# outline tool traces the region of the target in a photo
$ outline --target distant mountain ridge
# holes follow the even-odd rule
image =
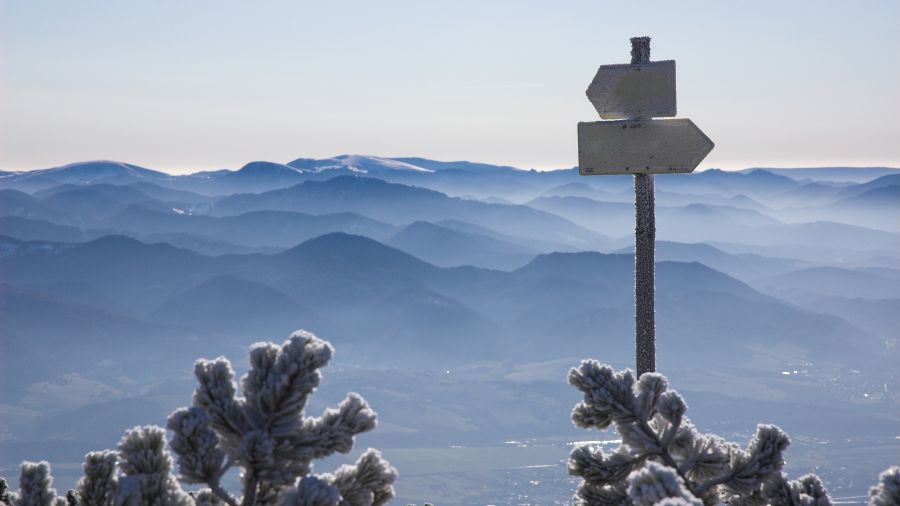
[[[465,161],[439,161],[416,157],[398,157],[394,158],[366,155],[341,155],[324,159],[298,158],[286,163],[263,161],[251,161],[237,170],[205,171],[176,175],[127,163],[106,160],[77,162],[53,168],[23,171],[0,171],[0,187],[24,187],[31,191],[61,184],[90,184],[94,183],[125,184],[140,181],[186,184],[216,183],[222,178],[246,182],[254,178],[283,179],[290,181],[301,175],[328,174],[332,175],[353,174],[385,175],[395,173],[436,174],[447,171],[468,173],[537,175],[552,173],[572,173],[571,169],[540,172],[507,166]],[[865,182],[881,176],[900,174],[900,168],[878,167],[823,167],[819,168],[753,168],[729,172],[713,169],[695,172],[707,180],[722,180],[723,174],[767,176],[771,183],[778,181],[774,176],[797,180],[816,178],[832,181]],[[671,183],[684,178],[664,178]]]
[[[581,177],[574,168],[543,172],[467,161],[438,161],[421,158],[343,155],[324,159],[259,160],[225,169],[176,176],[119,162],[88,162],[42,171],[0,173],[0,341],[3,345],[0,377],[0,468],[14,469],[23,458],[43,457],[29,445],[56,449],[88,444],[85,435],[97,435],[89,449],[106,447],[124,428],[165,418],[195,385],[189,373],[194,358],[221,355],[244,365],[248,343],[282,339],[301,327],[331,341],[338,350],[320,398],[357,390],[387,415],[377,437],[386,434],[385,448],[461,445],[485,455],[476,445],[510,441],[563,441],[560,427],[574,432],[567,415],[573,402],[564,380],[567,368],[586,355],[622,368],[634,365],[634,187],[630,176]],[[730,412],[734,433],[744,433],[749,419],[827,426],[824,436],[792,430],[810,451],[880,446],[895,437],[896,366],[900,357],[900,173],[895,169],[707,170],[656,178],[656,330],[659,367],[690,392],[696,419]],[[842,442],[857,427],[867,427],[866,441]],[[59,467],[77,472],[83,450]],[[309,413],[320,413],[325,402],[309,405]],[[504,470],[491,475],[511,483]]]
[[[274,255],[230,255],[210,258],[164,244],[146,244],[128,238],[111,236],[66,248],[50,255],[28,249],[11,256],[0,256],[0,271],[9,285],[30,291],[43,286],[79,283],[121,304],[130,319],[152,312],[153,321],[173,324],[197,331],[231,335],[252,332],[260,318],[286,326],[291,320],[321,328],[371,354],[392,342],[404,345],[404,356],[437,358],[456,363],[462,343],[488,347],[495,358],[509,352],[530,357],[538,350],[533,347],[550,331],[567,336],[554,351],[558,356],[580,348],[600,334],[608,339],[631,333],[632,256],[591,253],[557,253],[541,255],[519,269],[508,272],[463,267],[440,268],[369,238],[333,232]],[[840,320],[805,313],[700,263],[658,262],[659,331],[667,342],[696,339],[706,343],[707,353],[742,350],[742,339],[789,341],[815,355],[833,352],[850,338],[856,353],[867,353],[878,347],[877,341]],[[246,323],[231,325],[209,320],[220,311],[232,312],[243,296],[255,293],[259,303],[273,307],[244,315]],[[711,334],[702,315],[712,309],[726,317]],[[611,340],[606,354],[622,358],[631,353],[623,341]],[[600,309],[610,319],[584,326],[586,316]],[[816,347],[804,342],[816,336]],[[376,341],[365,343],[369,335],[378,336]]]
[[[215,201],[210,213],[221,216],[265,209],[314,213],[353,212],[391,223],[404,224],[414,221],[433,221],[453,219],[479,223],[490,228],[507,230],[525,237],[582,245],[585,249],[603,247],[608,240],[605,236],[582,228],[561,217],[522,205],[487,204],[483,202],[452,197],[442,193],[413,186],[388,182],[375,178],[355,176],[338,176],[325,181],[309,181],[290,187],[258,194],[238,194]]]
[[[756,170],[763,170],[800,180],[807,179],[815,179],[838,182],[852,182],[859,183],[871,180],[885,175],[900,174],[900,168],[888,167],[869,167],[861,166],[859,167],[816,167],[786,168],[758,167],[745,169],[741,172],[748,172]]]

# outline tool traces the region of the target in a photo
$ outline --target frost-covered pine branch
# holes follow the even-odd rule
[[[328,408],[318,418],[305,416],[306,402],[321,380],[320,369],[329,362],[334,351],[330,344],[307,332],[297,330],[283,344],[257,343],[250,348],[250,370],[242,377],[239,397],[234,371],[228,359],[197,360],[194,371],[199,384],[193,395],[194,406],[177,410],[169,416],[167,427],[174,435],[169,446],[165,429],[155,426],[136,427],[128,431],[118,445],[118,451],[92,452],[85,456],[84,475],[67,499],[88,506],[379,506],[392,499],[397,472],[375,449],[369,449],[352,465],[343,465],[331,474],[311,475],[312,461],[336,453],[349,453],[356,435],[374,429],[377,416],[360,395],[351,392],[337,408]],[[5,481],[0,480],[0,500],[15,506],[62,506],[68,502],[53,490],[49,464],[27,462],[22,465],[19,494],[6,494]],[[233,466],[240,469],[242,489],[238,496],[223,489],[222,478]],[[206,485],[196,493],[183,491],[181,483]],[[177,476],[169,448],[176,454]]]
[[[569,474],[583,478],[574,498],[577,505],[633,504],[641,506],[660,505],[694,505],[724,503],[739,505],[831,505],[831,500],[821,480],[813,474],[790,482],[782,472],[784,451],[790,443],[788,436],[775,425],[759,425],[747,447],[743,448],[716,435],[700,433],[685,416],[687,405],[681,396],[669,387],[665,377],[657,373],[646,373],[637,379],[630,370],[617,372],[607,365],[589,360],[569,372],[569,382],[585,395],[572,411],[572,421],[580,428],[605,430],[613,425],[623,440],[617,451],[607,454],[601,448],[588,445],[578,446],[570,453]]]
[[[870,506],[895,506],[900,505],[900,467],[894,465],[880,474],[878,484],[870,488],[869,493],[869,502]]]
[[[26,462],[21,463],[20,470],[19,489],[17,493],[9,493],[6,498],[12,506],[66,506],[65,498],[58,497],[57,492],[52,486],[53,480],[49,463],[45,461],[37,462]]]

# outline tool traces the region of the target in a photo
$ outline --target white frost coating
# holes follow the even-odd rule
[[[151,505],[158,506],[187,506],[193,504],[193,499],[182,490],[177,480],[171,473],[172,461],[166,449],[165,429],[155,426],[134,427],[127,432],[118,445],[120,460],[119,466],[125,476],[119,479],[120,486],[115,503],[116,505],[137,506]]]
[[[314,476],[308,476],[301,479],[294,490],[286,494],[283,503],[284,506],[338,506],[341,500],[341,496],[336,487],[332,486],[326,481]]]
[[[344,465],[338,468],[333,474],[325,475],[325,480],[331,483],[339,492],[342,499],[340,504],[348,506],[379,506],[384,504],[393,497],[392,483],[397,479],[397,471],[386,461],[381,457],[381,453],[377,450],[369,448],[353,465]]]
[[[296,331],[283,344],[257,343],[250,348],[250,369],[241,380],[244,397],[238,397],[233,368],[227,359],[197,360],[194,371],[199,384],[194,393],[194,407],[175,410],[167,420],[182,481],[205,484],[209,487],[192,494],[184,492],[173,472],[173,462],[167,448],[165,428],[153,426],[136,427],[127,432],[119,444],[118,451],[88,453],[84,466],[85,473],[71,499],[86,506],[264,506],[291,505],[326,506],[378,506],[392,499],[397,473],[377,450],[369,449],[352,465],[343,465],[332,474],[311,476],[311,461],[336,453],[347,453],[352,449],[355,435],[374,429],[377,416],[360,395],[350,392],[337,408],[327,408],[320,417],[308,417],[303,413],[308,399],[322,379],[319,370],[327,364],[333,353],[331,345],[308,332]],[[53,491],[48,463],[23,463],[19,494],[8,494],[14,506],[54,506],[67,503]],[[240,467],[243,489],[238,497],[221,487],[222,476],[233,466]],[[6,496],[6,482],[0,477],[0,503]]]
[[[209,428],[207,415],[199,407],[179,408],[169,416],[167,428],[174,433],[171,446],[178,456],[178,466],[181,473],[179,478],[186,483],[206,483],[217,478],[221,471],[225,457],[224,452],[218,448],[218,438],[215,432]]]
[[[222,459],[242,467],[245,488],[241,504],[274,503],[280,498],[298,503],[304,494],[294,487],[298,480],[309,476],[312,461],[332,454],[350,452],[356,434],[372,430],[376,424],[376,415],[359,395],[352,393],[335,409],[329,408],[319,417],[305,417],[304,410],[308,399],[321,380],[320,369],[330,361],[334,351],[330,344],[305,331],[296,331],[284,344],[256,343],[250,350],[250,369],[241,380],[243,397],[237,397],[233,370],[226,358],[196,362],[195,372],[199,385],[194,394],[195,412],[177,410],[170,418],[170,428],[180,427],[172,447],[178,453],[182,474],[206,483],[223,500],[237,501],[220,489],[219,480],[226,467]],[[391,487],[397,473],[380,459],[380,454],[369,452],[354,466],[342,467],[332,477],[345,505],[374,504],[367,499],[387,501],[394,494]],[[213,435],[217,438],[219,448],[214,450]],[[371,483],[372,476],[378,476],[377,486]],[[303,485],[313,490],[311,481]]]
[[[86,506],[109,506],[114,505],[118,483],[116,470],[118,458],[117,453],[112,451],[89,452],[85,457],[85,462],[83,466],[84,476],[77,482],[76,489],[79,499],[79,504]]]
[[[895,506],[900,504],[900,467],[894,466],[880,474],[878,484],[869,489],[869,495],[870,497],[869,502],[870,506]]]
[[[51,475],[49,463],[45,461],[37,462],[26,462],[21,463],[20,471],[19,490],[18,496],[13,503],[16,506],[53,506],[57,504],[57,492],[52,486],[53,479]]]
[[[681,499],[677,504],[687,503],[693,506],[702,506],[702,501],[696,498],[686,489],[683,481],[674,470],[654,462],[648,462],[644,467],[628,475],[628,496],[636,506],[652,506],[666,499]]]
[[[630,370],[618,372],[596,361],[587,360],[569,373],[569,382],[584,394],[583,401],[577,404],[572,413],[572,421],[581,428],[607,429],[613,424],[623,440],[619,449],[606,455],[600,447],[588,445],[578,446],[569,454],[569,474],[583,478],[574,498],[575,504],[592,505],[632,503],[638,505],[696,505],[723,502],[732,505],[792,504],[830,505],[828,493],[817,477],[809,475],[790,482],[782,475],[783,453],[790,441],[785,433],[773,425],[759,425],[746,450],[713,434],[700,434],[685,416],[687,405],[677,392],[669,388],[666,378],[659,373],[645,373],[637,379]]]

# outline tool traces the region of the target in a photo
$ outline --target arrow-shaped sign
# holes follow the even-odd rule
[[[654,173],[692,172],[715,145],[690,119],[653,120],[652,117],[670,117],[676,115],[675,84],[675,61],[650,62],[650,37],[632,37],[631,65],[602,65],[585,93],[602,119],[614,120],[578,123],[579,171],[581,175],[634,174],[635,199],[635,356],[638,375],[655,370],[655,226]]]
[[[602,119],[621,119],[637,117],[674,117],[676,113],[676,96],[675,63],[674,59],[649,63],[602,65],[586,91],[586,95],[597,111]]]
[[[579,170],[581,175],[682,173],[692,172],[715,145],[690,119],[668,119],[664,120],[632,120],[589,122],[578,123]]]

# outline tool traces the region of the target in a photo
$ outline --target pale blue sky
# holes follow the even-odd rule
[[[0,1],[0,169],[11,170],[48,167],[87,159],[113,159],[175,172],[238,167],[251,160],[287,161],[299,157],[326,157],[346,153],[472,160],[546,169],[576,165],[576,122],[598,119],[583,93],[599,64],[628,62],[630,35],[652,35],[652,58],[677,60],[679,116],[693,119],[718,145],[700,167],[851,165],[900,165],[900,1],[543,1],[357,1],[304,2],[186,1]]]

